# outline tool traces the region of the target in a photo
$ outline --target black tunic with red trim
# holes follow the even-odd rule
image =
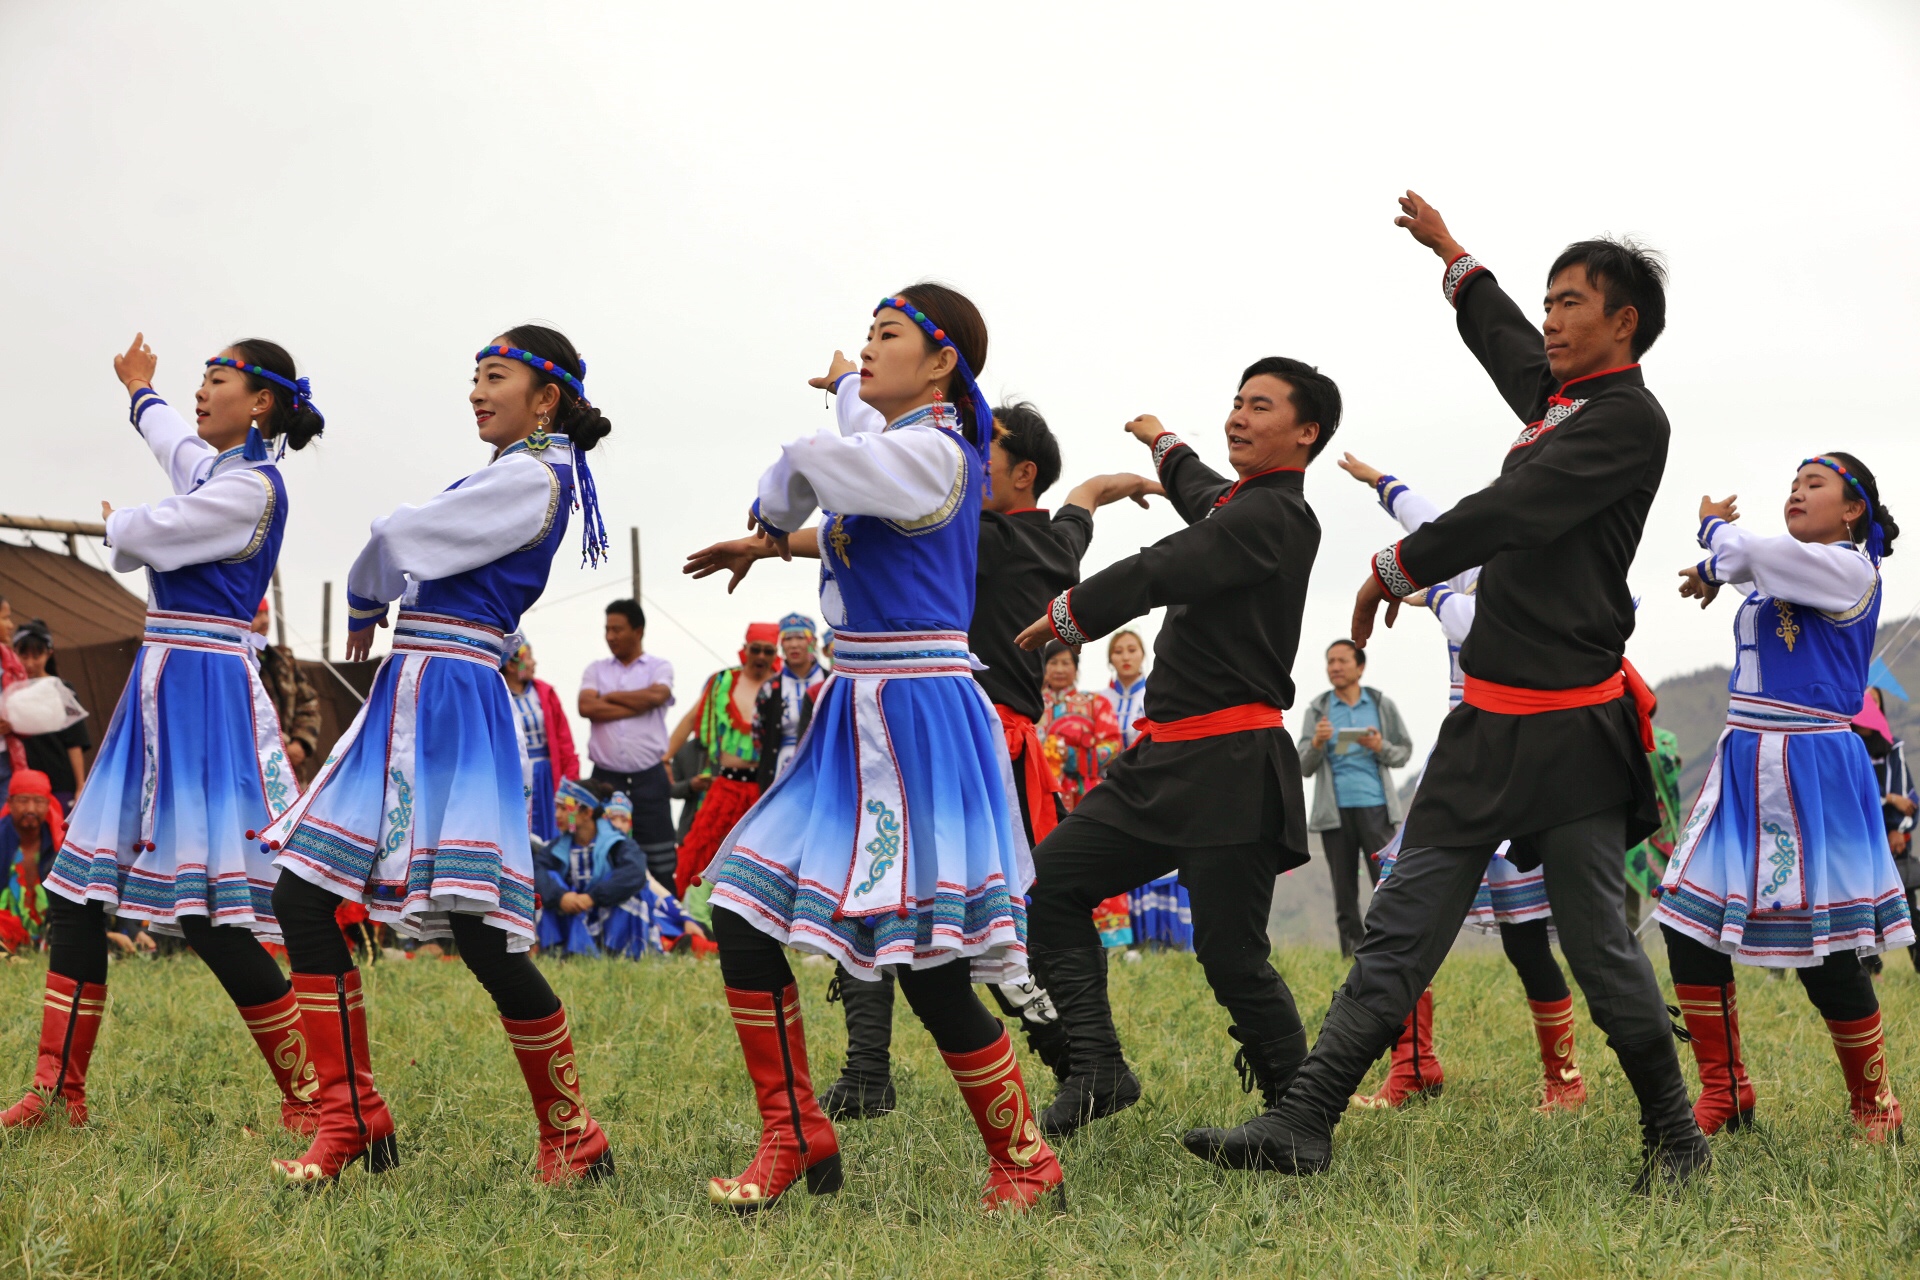
[[[1375,557],[1375,571],[1389,592],[1401,596],[1480,564],[1475,618],[1459,659],[1467,677],[1532,690],[1564,690],[1599,684],[1618,674],[1635,615],[1627,575],[1664,470],[1671,428],[1636,364],[1557,384],[1549,369],[1541,334],[1480,264],[1464,256],[1448,266],[1443,287],[1456,308],[1459,332],[1525,426],[1505,457],[1499,479]],[[1521,836],[1625,804],[1630,806],[1629,846],[1656,828],[1658,814],[1631,696],[1602,704],[1523,715],[1498,714],[1462,704],[1446,717],[1405,828],[1405,846],[1468,846]]]
[[[1168,432],[1155,442],[1155,457],[1168,498],[1188,527],[1101,571],[1055,599],[1051,615],[1056,633],[1068,643],[1085,643],[1158,606],[1167,606],[1145,692],[1145,715],[1162,724],[1254,703],[1287,709],[1296,695],[1291,679],[1309,578],[1321,531],[1303,492],[1302,470],[1270,471],[1233,484],[1204,464],[1190,447]],[[1291,736],[1278,726],[1174,743],[1142,737],[1113,763],[1102,784],[1089,792],[1074,812],[1153,842],[1186,848],[1269,843],[1280,846],[1279,870],[1307,862],[1306,814],[1298,758]]]
[[[1086,509],[1068,504],[1055,515],[1038,508],[1004,514],[982,510],[974,608],[969,634],[970,649],[987,667],[974,675],[992,701],[1035,721],[1042,715],[1043,656],[1020,648],[1014,639],[1046,608],[1051,598],[1080,581],[1080,562],[1093,537],[1093,516]]]

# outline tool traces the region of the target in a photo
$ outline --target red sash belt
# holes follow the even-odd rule
[[[1631,664],[1623,659],[1621,672],[1593,685],[1566,689],[1542,690],[1503,685],[1467,674],[1464,679],[1463,702],[1480,710],[1509,715],[1532,715],[1557,710],[1602,705],[1631,693],[1634,699],[1643,750],[1651,753],[1655,747],[1651,715],[1655,702],[1653,693]]]
[[[1010,758],[1025,774],[1028,817],[1035,845],[1045,839],[1057,824],[1057,814],[1052,798],[1057,788],[1044,756],[1035,724],[1031,719],[997,702],[994,706],[1001,720]]]
[[[1176,742],[1191,741],[1241,732],[1283,727],[1283,710],[1265,703],[1249,703],[1169,722],[1156,722],[1144,717],[1133,722],[1143,737],[1151,737],[1160,742]]]

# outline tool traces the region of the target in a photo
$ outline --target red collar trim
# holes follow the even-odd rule
[[[1561,385],[1557,394],[1564,396],[1566,389],[1578,383],[1640,368],[1639,362],[1607,369],[1569,380]]]
[[[1305,467],[1276,467],[1241,478],[1230,488],[1228,492],[1215,501],[1214,507],[1220,507],[1232,499],[1243,485],[1252,480],[1270,475],[1291,472],[1304,474]]]
[[[1048,509],[1036,506],[1032,507],[1015,509],[1000,513],[1007,516],[1032,513],[1048,514]]]

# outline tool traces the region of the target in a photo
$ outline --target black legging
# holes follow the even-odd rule
[[[1879,1007],[1872,980],[1854,952],[1830,953],[1820,965],[1794,970],[1811,1002],[1825,1019],[1832,1021],[1855,1021],[1872,1015]],[[1734,980],[1731,957],[1663,924],[1661,930],[1666,942],[1672,980],[1677,984],[1722,986]]]
[[[900,990],[941,1051],[954,1054],[975,1052],[992,1044],[1005,1032],[1001,1022],[989,1012],[972,987],[969,961],[963,956],[927,969],[893,968]],[[723,980],[728,987],[745,991],[781,991],[795,981],[783,947],[735,913],[717,906],[713,912],[714,939],[718,945]]]
[[[1549,932],[1550,920],[1544,918],[1515,924],[1501,923],[1499,929],[1505,954],[1521,979],[1528,999],[1540,1003],[1556,1002],[1568,998],[1570,991],[1563,973],[1552,953]]]
[[[550,1016],[562,1005],[528,952],[509,952],[509,934],[477,916],[455,912],[448,918],[462,960],[492,997],[502,1018],[527,1021]],[[352,956],[334,915],[341,898],[296,876],[282,873],[273,892],[274,910],[280,921],[293,969],[297,972],[333,976],[343,975],[353,968]]]
[[[239,926],[215,926],[204,916],[179,916],[176,921],[191,948],[212,971],[236,1006],[251,1007],[277,1000],[290,989],[285,975],[250,930]],[[105,984],[108,974],[108,943],[105,904],[99,901],[75,903],[59,895],[49,893],[49,970],[77,981]]]

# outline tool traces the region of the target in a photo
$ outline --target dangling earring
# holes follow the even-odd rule
[[[934,426],[938,427],[946,425],[946,416],[949,411],[943,392],[936,387],[933,393],[933,400],[931,408]]]
[[[537,419],[535,428],[527,441],[528,449],[533,452],[541,452],[548,448],[551,443],[551,438],[547,431],[549,419],[546,415],[542,415]]]

